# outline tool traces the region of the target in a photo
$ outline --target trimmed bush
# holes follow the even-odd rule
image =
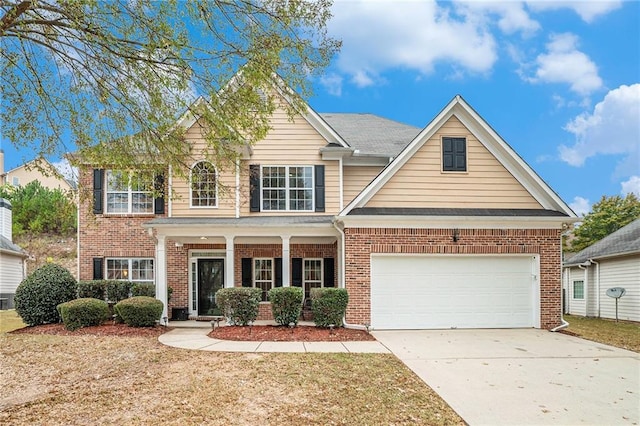
[[[109,280],[105,282],[105,287],[106,291],[107,301],[115,303],[130,297],[131,287],[131,282],[127,281]]]
[[[77,284],[75,279],[67,269],[52,263],[48,263],[36,270],[20,283],[16,290],[14,300],[16,311],[26,325],[32,326],[49,323],[56,323],[60,322],[60,316],[56,308],[60,304],[72,300],[76,297]]]
[[[63,303],[56,307],[61,317],[66,329],[73,331],[83,327],[94,326],[99,325],[108,318],[108,306],[105,301],[94,298],[81,298]]]
[[[78,298],[93,298],[101,300],[105,300],[105,292],[106,282],[103,280],[94,280],[90,281],[78,281]]]
[[[251,322],[255,321],[258,315],[258,310],[262,295],[262,290],[258,288],[240,287],[234,287],[232,288],[224,288],[217,291],[215,295],[215,300],[216,304],[223,313],[229,324],[246,326]]]
[[[311,297],[312,301],[311,305],[315,324],[319,327],[328,327],[332,324],[338,327],[343,326],[343,320],[348,302],[348,294],[346,289],[330,288],[315,288],[311,290]]]
[[[154,298],[145,296],[137,296],[122,300],[115,305],[115,310],[118,316],[128,325],[134,327],[150,327],[155,325],[160,319],[164,306],[162,302]]]
[[[297,324],[302,310],[303,292],[302,288],[298,287],[276,287],[268,291],[268,298],[271,303],[272,314],[277,324],[286,326],[292,323]]]
[[[131,288],[132,296],[140,296],[155,297],[155,285],[147,283],[134,283]]]

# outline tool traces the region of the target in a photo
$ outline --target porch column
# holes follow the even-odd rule
[[[290,287],[290,235],[285,235],[281,236],[282,240],[282,281],[283,287]]]
[[[164,235],[157,235],[156,254],[156,272],[155,276],[156,280],[156,298],[163,303],[163,311],[160,320],[164,317],[168,317],[168,297],[167,293],[168,289],[167,283],[166,260],[166,244]]]
[[[225,236],[226,242],[225,270],[225,277],[224,286],[225,288],[234,287],[235,283],[234,282],[234,236]]]

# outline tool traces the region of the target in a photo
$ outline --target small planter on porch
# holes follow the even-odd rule
[[[188,307],[172,307],[172,312],[171,321],[184,321],[188,320]]]

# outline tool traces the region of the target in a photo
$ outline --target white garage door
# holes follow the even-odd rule
[[[371,326],[376,329],[427,329],[450,328],[496,328],[539,327],[538,288],[537,280],[539,267],[535,256],[469,256],[447,255],[436,256],[392,255],[373,255],[371,259]]]

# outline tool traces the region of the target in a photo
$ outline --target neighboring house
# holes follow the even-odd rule
[[[243,286],[262,288],[264,301],[268,290],[280,286],[300,286],[307,296],[312,287],[345,287],[349,293],[346,324],[381,329],[533,327],[551,329],[561,325],[561,230],[577,219],[575,214],[513,150],[460,96],[456,96],[423,130],[369,114],[319,114],[310,108],[289,120],[282,105],[274,112],[270,134],[246,151],[234,172],[219,172],[203,157],[193,162],[190,181],[165,173],[162,179],[167,194],[178,194],[170,199],[157,198],[129,183],[127,172],[80,166],[80,186],[93,187],[94,199],[79,204],[79,279],[122,279],[156,283],[157,297],[167,305],[167,286],[173,289],[170,308],[186,308],[191,318],[205,318],[217,313],[213,294],[222,287]],[[198,150],[203,146],[201,130],[195,118],[187,116],[178,123],[186,128],[186,137]],[[270,305],[265,301],[260,307],[259,318],[270,318]],[[280,102],[288,102],[280,91]]]
[[[564,273],[563,277],[565,292],[567,294],[566,309],[569,314],[594,317],[609,318],[616,318],[616,300],[607,296],[606,292],[609,288],[618,287],[625,288],[626,294],[618,300],[618,318],[623,320],[640,321],[640,218],[629,224],[579,252],[564,262]]]
[[[26,260],[28,256],[21,248],[12,242],[12,219],[11,204],[7,199],[0,198],[0,309],[10,309],[14,307],[14,296],[17,287],[26,276]]]
[[[58,189],[65,191],[74,191],[76,186],[75,183],[71,182],[64,178],[59,176],[54,166],[45,159],[39,159],[31,161],[8,171],[4,173],[4,154],[0,152],[0,185],[7,184],[14,186],[24,186],[33,181],[39,181],[42,186],[51,190]]]

